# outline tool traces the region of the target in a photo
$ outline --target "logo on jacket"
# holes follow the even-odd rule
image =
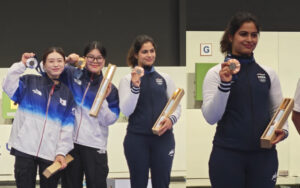
[[[66,102],[67,104],[66,100],[65,100],[61,98],[60,99],[60,103],[62,106],[66,106]]]
[[[34,93],[40,96],[42,96],[42,92],[37,89],[32,90],[33,92]]]
[[[277,178],[277,173],[276,171],[272,177],[272,181],[276,182]]]
[[[168,155],[171,157],[173,157],[175,153],[175,150],[173,149],[171,150],[170,151]]]
[[[156,82],[158,85],[162,85],[163,83],[163,79],[161,78],[156,78]]]
[[[79,85],[82,85],[82,81],[78,79],[75,78],[74,81],[76,83]]]
[[[257,73],[257,77],[258,79],[261,83],[265,83],[266,81],[266,74],[264,73]]]

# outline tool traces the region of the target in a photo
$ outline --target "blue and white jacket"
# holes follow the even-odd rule
[[[22,62],[14,63],[8,71],[7,75],[3,82],[3,89],[12,100],[18,103],[18,109],[15,116],[9,141],[9,145],[14,149],[23,153],[48,160],[53,161],[58,154],[65,155],[73,148],[73,143],[72,136],[74,124],[74,115],[72,112],[75,106],[72,94],[68,88],[63,84],[54,85],[54,83],[48,76],[30,75],[25,75],[20,77],[24,72],[26,68]]]
[[[67,65],[64,71],[60,77],[61,81],[67,85],[73,93],[74,99],[77,105],[75,112],[75,129],[73,137],[74,143],[79,144],[85,146],[96,148],[101,150],[106,151],[107,147],[108,126],[114,123],[118,118],[120,110],[119,109],[119,104],[118,91],[112,83],[111,93],[104,101],[101,107],[97,117],[90,116],[89,112],[91,108],[99,87],[103,78],[102,71],[100,75],[92,74],[86,69],[81,70],[72,66]]]
[[[229,58],[234,58],[240,61],[241,67],[240,71],[235,75],[233,75],[232,81],[227,83],[221,82],[219,72],[221,69],[221,63],[211,68],[206,74],[203,85],[203,99],[202,112],[204,117],[209,124],[218,124],[215,136],[213,141],[214,145],[243,151],[263,150],[260,147],[260,138],[280,104],[282,100],[282,96],[280,84],[278,77],[274,71],[267,67],[257,64],[253,56],[249,57],[245,57],[233,56],[229,54],[226,58],[225,61]],[[288,135],[288,126],[286,122],[283,128]]]
[[[119,88],[120,108],[122,113],[129,118],[127,130],[129,132],[148,135],[153,135],[152,128],[166,105],[169,99],[177,88],[176,88],[174,83],[168,75],[163,73],[159,73],[152,67],[148,72],[145,68],[145,73],[143,77],[141,77],[141,84],[139,88],[133,86],[131,79],[131,74],[126,75],[120,82]],[[179,104],[178,106],[171,116],[169,117],[173,124],[175,124],[179,118],[181,113],[181,108]],[[173,131],[169,130],[165,133]]]

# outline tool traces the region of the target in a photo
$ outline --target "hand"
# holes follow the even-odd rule
[[[72,64],[73,64],[79,61],[80,56],[78,54],[74,53],[70,54],[66,59],[66,62]]]
[[[160,136],[164,134],[167,130],[171,129],[173,125],[171,120],[168,118],[164,118],[166,119],[162,120],[160,124],[163,126],[159,129],[158,134],[158,136]]]
[[[67,162],[66,164],[65,156],[61,155],[57,155],[55,159],[55,162],[59,162],[61,165],[60,171],[61,170],[67,167]]]
[[[223,82],[230,82],[232,80],[232,76],[233,74],[237,74],[240,70],[241,65],[240,64],[238,60],[234,59],[229,59],[229,60],[221,64],[221,69],[219,73],[220,77]]]
[[[221,65],[221,70],[219,72],[220,77],[221,81],[226,82],[230,82],[232,79],[232,74],[229,67],[229,63],[227,62],[223,62]]]
[[[285,132],[281,129],[277,129],[276,131],[275,129],[275,133],[276,137],[274,141],[273,140],[272,145],[274,145],[278,143],[279,142],[284,139],[285,135]]]
[[[34,57],[35,55],[35,53],[31,52],[30,53],[26,52],[24,54],[23,52],[21,59],[22,63],[26,66],[26,61],[30,58]]]
[[[135,87],[140,87],[141,81],[141,79],[140,79],[144,74],[144,69],[141,67],[137,66],[132,70],[131,75],[131,81]]]

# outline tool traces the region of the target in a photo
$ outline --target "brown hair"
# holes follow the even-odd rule
[[[258,33],[258,35],[260,31],[260,27],[256,17],[250,13],[248,12],[237,12],[231,19],[228,24],[225,30],[222,38],[220,42],[220,49],[222,53],[231,53],[232,49],[232,41],[230,41],[230,36],[234,36],[234,35],[239,28],[246,22],[253,22],[255,25]]]
[[[137,66],[138,64],[137,60],[135,56],[139,51],[144,43],[151,42],[156,52],[156,45],[154,41],[150,36],[144,34],[142,35],[138,35],[134,40],[128,52],[127,57],[127,62],[128,66],[133,67]]]

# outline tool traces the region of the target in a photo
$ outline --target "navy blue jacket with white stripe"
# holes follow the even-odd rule
[[[26,155],[42,158],[48,160],[53,161],[58,154],[65,155],[73,148],[73,143],[72,136],[74,125],[74,115],[71,109],[75,109],[75,105],[71,91],[62,83],[54,86],[54,82],[46,75],[45,76],[35,75],[25,75],[20,77],[24,72],[26,68],[22,62],[14,63],[9,70],[3,82],[3,89],[8,96],[14,101],[18,103],[18,109],[15,116],[9,141],[9,145],[14,149]]]
[[[211,124],[218,123],[217,128],[213,143],[218,146],[239,150],[246,151],[260,150],[260,138],[270,121],[272,117],[282,100],[282,96],[280,84],[278,77],[272,69],[257,64],[253,56],[249,57],[240,57],[229,55],[226,57],[225,61],[230,58],[234,58],[239,60],[241,64],[240,72],[235,75],[230,83],[221,82],[219,72],[221,68],[221,64],[219,64],[210,69],[205,77],[203,87],[203,99],[202,112],[207,122]],[[286,122],[283,129],[288,133],[288,126]]]
[[[176,88],[174,83],[167,74],[159,73],[152,67],[149,71],[145,70],[145,74],[141,79],[141,84],[139,88],[133,86],[131,79],[131,74],[126,75],[120,82],[119,88],[120,108],[122,113],[129,118],[128,126],[126,131],[133,133],[149,135],[153,135],[152,128],[163,110],[169,99],[172,95]],[[172,115],[169,117],[173,124],[174,125],[180,117],[181,109],[180,104],[178,106]]]
[[[99,87],[103,78],[102,71],[100,75],[92,74],[86,69],[81,70],[72,66],[66,66],[64,72],[60,75],[60,80],[67,85],[68,85],[73,94],[76,103],[75,118],[75,129],[73,139],[74,139],[74,143],[99,149],[106,151],[107,147],[108,130],[108,126],[114,123],[118,118],[120,110],[119,109],[119,104],[118,91],[116,87],[112,84],[110,95],[104,100],[97,117],[93,117],[88,114],[91,108]]]

